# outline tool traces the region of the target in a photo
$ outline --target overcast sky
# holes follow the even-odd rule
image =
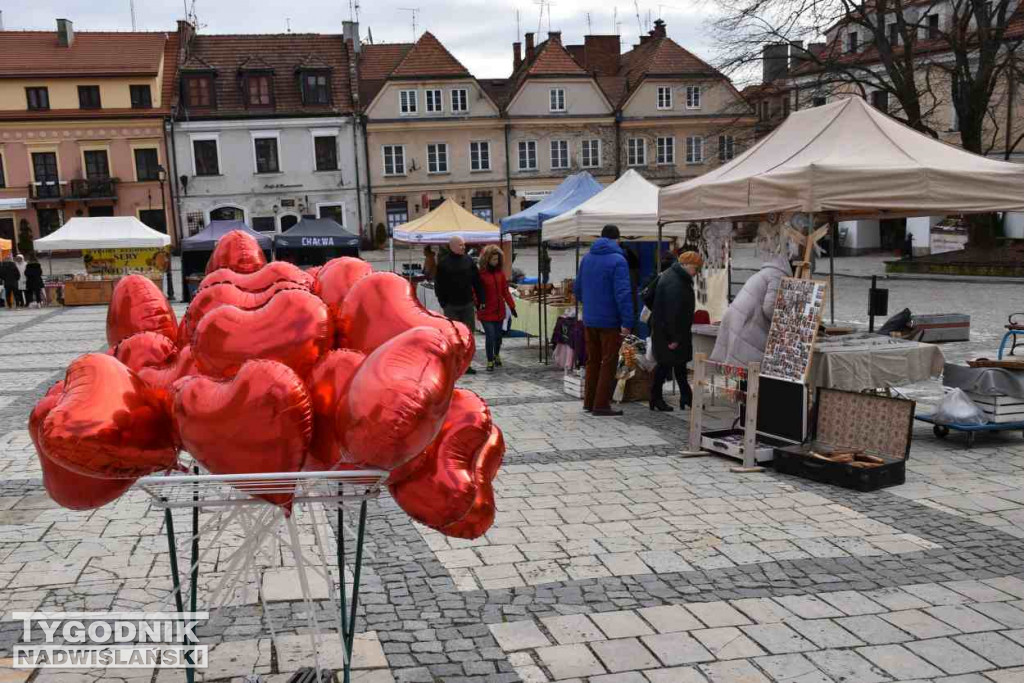
[[[399,8],[417,8],[417,31],[431,30],[477,78],[507,77],[511,70],[511,43],[517,38],[516,9],[520,14],[520,32],[537,31],[541,5],[533,0],[362,0],[359,12],[362,38],[371,33],[374,42],[401,42],[413,40],[412,13]],[[341,32],[341,22],[350,18],[349,0],[195,0],[195,9],[202,33],[284,33],[290,24],[292,32]],[[4,0],[0,2],[5,29],[54,29],[57,17],[71,19],[79,30],[131,30],[130,0]],[[565,44],[580,43],[588,31],[587,16],[589,10],[592,33],[614,33],[615,7],[624,51],[636,42],[639,31],[636,6],[632,0],[619,0],[619,5],[572,0],[555,0],[545,9],[540,35],[547,36],[549,9],[551,30],[561,30]],[[705,26],[707,7],[701,0],[669,0],[676,4],[653,4],[656,0],[639,1],[639,8],[645,32],[648,19],[665,19],[670,37],[702,58],[712,59]],[[184,14],[186,0],[135,0],[136,19],[139,30],[170,30]]]

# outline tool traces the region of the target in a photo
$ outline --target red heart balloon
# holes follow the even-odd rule
[[[169,389],[173,383],[182,377],[198,373],[193,360],[190,345],[180,349],[161,335],[149,332],[134,335],[122,341],[114,350],[115,357],[123,363],[151,387],[162,389]]]
[[[64,391],[43,422],[39,440],[42,452],[58,464],[79,474],[108,479],[129,479],[174,467],[177,453],[174,445],[166,392],[151,387],[117,359],[106,354],[87,354],[74,361],[67,370]]]
[[[429,327],[441,330],[457,350],[456,363],[457,374],[461,376],[469,366],[475,351],[474,337],[464,324],[452,321],[439,314],[426,310],[418,300],[409,282],[395,274],[382,272],[369,274],[358,280],[347,293],[335,318],[339,346],[359,350],[368,354],[397,335],[415,327]]]
[[[199,322],[195,332],[192,352],[201,373],[216,377],[229,377],[234,375],[246,360],[267,359],[282,362],[304,377],[330,347],[333,336],[333,329],[326,305],[310,292],[296,290],[288,290],[277,293],[263,307],[250,311],[242,310],[233,306],[222,306],[207,313]]]
[[[200,290],[190,304],[178,329],[178,345],[183,346],[191,344],[197,323],[210,311],[224,305],[230,305],[243,310],[254,310],[264,305],[280,291],[293,290],[306,290],[303,286],[290,281],[279,281],[264,290],[257,292],[249,292],[229,283],[220,283],[206,287]]]
[[[481,451],[491,436],[492,419],[486,403],[474,393],[463,389],[455,389],[450,407],[438,435],[422,454],[392,472],[388,482],[392,495],[405,512],[418,521],[436,529],[460,520],[467,515],[475,500],[478,486],[475,464]]]
[[[307,273],[294,265],[283,261],[275,261],[251,273],[243,273],[224,268],[211,272],[203,278],[200,284],[199,292],[206,288],[219,284],[231,284],[244,291],[251,292],[261,292],[280,282],[289,282],[312,291],[315,285],[315,279]]]
[[[348,257],[340,257],[328,261],[322,268],[317,277],[320,296],[328,306],[332,316],[336,322],[339,318],[341,305],[348,293],[356,282],[373,272],[370,264],[358,258]],[[338,338],[336,346],[343,347]]]
[[[347,350],[335,350],[326,354],[312,370],[307,380],[307,386],[311,397],[314,420],[313,438],[309,454],[306,459],[305,469],[313,471],[326,471],[335,469],[341,459],[340,447],[335,434],[335,417],[338,405],[348,394],[350,382],[356,371],[365,359],[363,353]]]
[[[218,242],[208,261],[205,273],[209,274],[220,268],[226,268],[241,273],[252,273],[266,265],[266,257],[257,240],[252,236],[240,230],[234,230],[223,236]]]
[[[496,509],[494,501],[492,482],[501,464],[505,450],[505,446],[502,433],[497,426],[492,426],[490,437],[481,450],[474,465],[474,481],[476,485],[476,495],[470,509],[462,519],[442,526],[438,530],[447,536],[470,539],[481,537],[492,525],[495,517]]]
[[[97,508],[118,498],[134,484],[135,479],[101,479],[90,477],[67,470],[54,462],[43,453],[40,444],[39,433],[43,422],[49,413],[59,400],[64,388],[64,381],[55,384],[37,404],[30,415],[29,424],[29,432],[36,449],[42,472],[43,485],[51,499],[59,505],[71,510],[85,510]]]
[[[322,270],[323,266],[317,266],[308,268],[305,272],[316,281],[318,277],[320,271]]]
[[[423,451],[436,435],[448,410],[456,377],[451,361],[454,352],[448,339],[442,332],[431,328],[414,328],[385,343],[365,359],[351,380],[347,396],[338,405],[335,428],[345,462],[362,466],[391,470],[403,464]]]
[[[177,320],[169,302],[160,289],[149,279],[140,275],[130,275],[118,281],[113,291],[107,314],[106,329],[108,344],[112,347],[125,338],[139,332],[150,331],[160,333],[172,340],[177,338]]]
[[[300,470],[312,436],[313,419],[310,397],[298,375],[285,365],[268,360],[253,360],[245,363],[233,379],[222,381],[200,376],[187,377],[175,384],[173,403],[174,424],[182,445],[207,469],[214,474],[235,474],[296,472]],[[273,491],[256,495],[276,505],[289,506],[293,497],[292,489],[282,490],[278,483]],[[259,484],[248,480],[241,488],[248,491]]]

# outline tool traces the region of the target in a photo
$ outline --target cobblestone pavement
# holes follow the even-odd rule
[[[727,459],[678,457],[686,436],[686,413],[652,414],[643,404],[628,404],[622,418],[592,418],[561,390],[560,372],[536,364],[536,350],[509,339],[505,369],[464,378],[462,384],[487,398],[510,446],[496,485],[498,516],[492,529],[478,541],[451,540],[412,522],[386,495],[370,503],[356,655],[357,681],[468,682],[682,683],[935,681],[969,683],[1024,681],[1024,446],[1018,433],[981,437],[970,451],[957,438],[937,442],[925,426],[917,427],[905,486],[861,494],[766,472],[740,475]],[[163,515],[140,490],[96,511],[74,512],[55,507],[45,494],[25,426],[28,411],[73,356],[104,348],[103,309],[85,308],[0,313],[0,658],[9,656],[22,627],[9,619],[11,611],[166,609],[173,604]],[[211,606],[211,620],[200,632],[212,664],[200,680],[235,680],[256,673],[275,683],[312,660],[309,619],[331,626],[329,582],[313,577],[311,605],[303,601],[283,521],[259,549],[260,572],[238,586],[228,580],[260,519],[226,513],[202,515],[203,529],[226,528],[206,542],[200,562],[201,606]],[[180,681],[169,671],[78,671],[32,672],[35,681]],[[333,556],[338,526],[301,511],[294,516],[301,547]],[[332,638],[318,648],[324,665],[337,665],[339,650]],[[3,671],[0,659],[0,681],[23,680],[25,672]],[[176,529],[188,528],[187,511],[174,515]],[[351,514],[341,531],[351,540]],[[728,411],[717,408],[713,417],[727,421]]]

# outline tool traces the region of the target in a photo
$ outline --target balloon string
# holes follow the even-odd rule
[[[310,629],[310,638],[318,680],[320,667],[319,648],[320,635],[318,619],[315,618],[311,594],[298,535],[298,531],[293,517],[289,516],[285,520],[291,540],[293,555],[297,569],[304,602],[307,609],[307,624]]]

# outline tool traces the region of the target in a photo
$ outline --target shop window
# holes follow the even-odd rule
[[[406,201],[388,201],[386,204],[386,210],[387,224],[389,235],[395,228],[409,221],[409,216],[408,205]]]
[[[275,219],[272,215],[268,217],[252,217],[252,227],[255,231],[272,233],[276,231]]]
[[[473,214],[479,218],[488,222],[493,222],[493,197],[489,195],[487,196],[474,196],[472,199],[471,210]]]

